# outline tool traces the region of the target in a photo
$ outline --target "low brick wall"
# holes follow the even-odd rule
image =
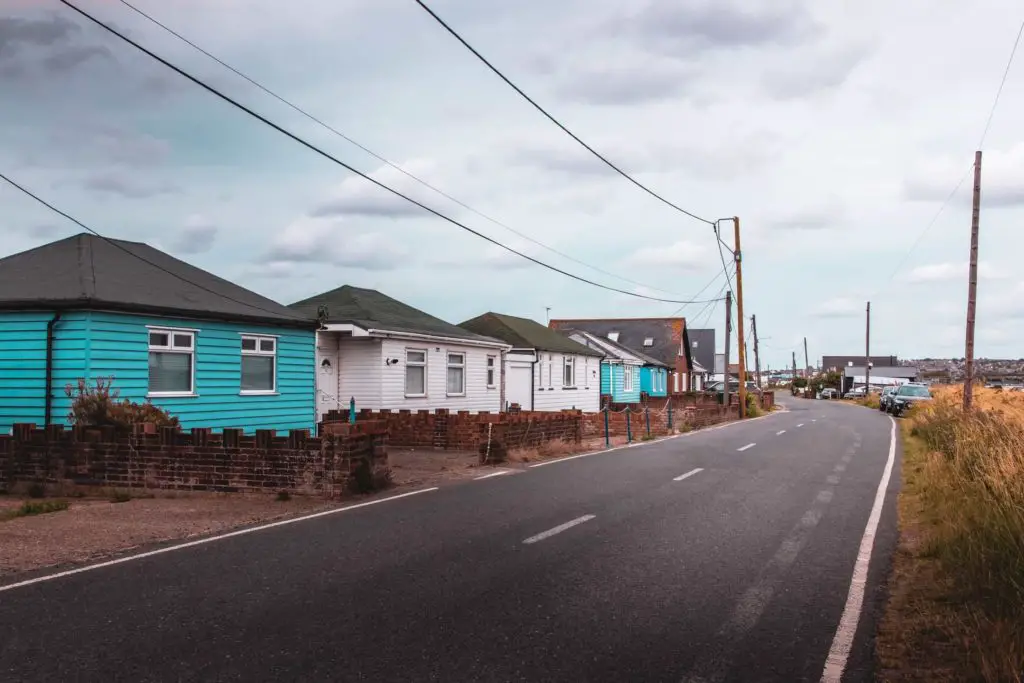
[[[507,458],[508,451],[512,449],[536,447],[556,441],[571,443],[581,443],[583,435],[584,414],[576,409],[557,412],[534,412],[502,415],[499,420],[478,423],[478,450],[482,463],[501,462]]]
[[[12,436],[0,436],[0,488],[11,490],[37,483],[47,485],[233,492],[286,492],[333,497],[351,490],[367,490],[385,485],[391,480],[387,454],[388,437],[385,425],[376,421],[353,425],[328,425],[320,437],[310,437],[306,430],[292,430],[287,437],[278,437],[272,430],[257,430],[254,436],[244,436],[241,429],[225,429],[220,434],[200,427],[184,434],[178,428],[138,425],[134,434],[118,434],[111,428],[64,428],[57,424],[43,431],[30,424],[15,424]]]

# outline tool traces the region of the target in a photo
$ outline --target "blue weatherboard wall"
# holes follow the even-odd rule
[[[639,366],[616,363],[612,364],[604,360],[601,364],[601,395],[611,395],[614,403],[637,403],[640,399],[640,370]],[[631,372],[633,376],[633,389],[630,393],[624,391],[624,372]]]
[[[148,325],[196,329],[195,397],[156,397],[151,401],[179,418],[184,429],[196,427],[259,429],[313,429],[315,425],[314,378],[315,332],[269,326],[160,318],[98,312],[82,312],[64,315],[55,330],[53,393],[53,422],[65,422],[70,404],[63,387],[81,378],[113,377],[121,398],[144,402],[148,387]],[[7,433],[14,422],[43,423],[46,323],[53,314],[47,313],[0,313],[0,433]],[[278,335],[277,395],[241,396],[241,333]]]
[[[649,366],[645,366],[640,369],[640,379],[641,391],[653,397],[662,397],[667,395],[668,374],[666,369],[658,367]]]

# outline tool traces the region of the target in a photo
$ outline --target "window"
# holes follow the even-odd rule
[[[272,393],[276,391],[276,369],[277,339],[273,337],[249,335],[243,335],[241,339],[241,393]]]
[[[652,347],[654,343],[654,339],[651,337],[646,337],[643,342],[643,346],[646,347]]]
[[[564,356],[563,375],[563,387],[575,387],[575,358],[570,355]]]
[[[693,341],[692,344],[692,348],[698,348],[698,341]]]
[[[607,336],[610,340],[614,342],[618,342],[619,336],[619,332],[615,331],[611,331],[613,332],[609,332]]]
[[[465,395],[465,354],[461,353],[447,353],[447,395]]]
[[[149,333],[149,379],[148,392],[152,395],[190,395],[194,393],[194,346],[195,332],[170,329],[162,330],[151,329]]]
[[[623,390],[626,392],[631,392],[633,389],[633,368],[630,366],[625,366],[624,364],[623,369],[624,374],[623,379]]]
[[[427,354],[426,350],[406,349],[406,361],[405,392],[405,396],[426,396],[426,361]]]
[[[487,380],[487,385],[490,389],[496,386],[496,356],[487,356],[486,376]]]
[[[547,360],[547,384],[548,388],[552,388],[553,380],[553,362],[552,355],[548,353]]]

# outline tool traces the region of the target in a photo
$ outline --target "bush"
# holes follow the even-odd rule
[[[42,501],[40,502],[25,502],[15,513],[16,516],[30,516],[60,511],[67,510],[70,504],[66,501]]]
[[[151,423],[157,426],[178,426],[180,421],[164,410],[147,401],[140,403],[133,402],[127,399],[119,400],[119,391],[113,388],[114,377],[95,379],[92,386],[84,379],[80,378],[74,386],[69,383],[65,388],[65,393],[71,400],[71,409],[67,417],[72,424],[97,427],[112,426],[121,431],[129,431],[134,424]]]
[[[746,416],[749,418],[757,417],[763,414],[762,413],[759,401],[759,396],[751,392],[746,394]]]
[[[42,483],[37,482],[32,484],[28,487],[27,493],[30,498],[43,498],[46,492],[45,487]]]
[[[131,492],[124,490],[116,490],[111,497],[111,503],[122,503],[129,502],[132,498]]]

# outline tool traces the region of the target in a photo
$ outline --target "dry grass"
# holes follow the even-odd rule
[[[960,409],[961,391],[954,388],[937,388],[933,404],[913,410],[905,424],[904,491],[901,495],[901,546],[896,559],[891,599],[879,637],[879,654],[883,669],[893,672],[926,671],[922,677],[897,676],[883,680],[951,680],[1024,681],[1024,401],[1024,395],[977,389],[975,411],[965,415]]]

